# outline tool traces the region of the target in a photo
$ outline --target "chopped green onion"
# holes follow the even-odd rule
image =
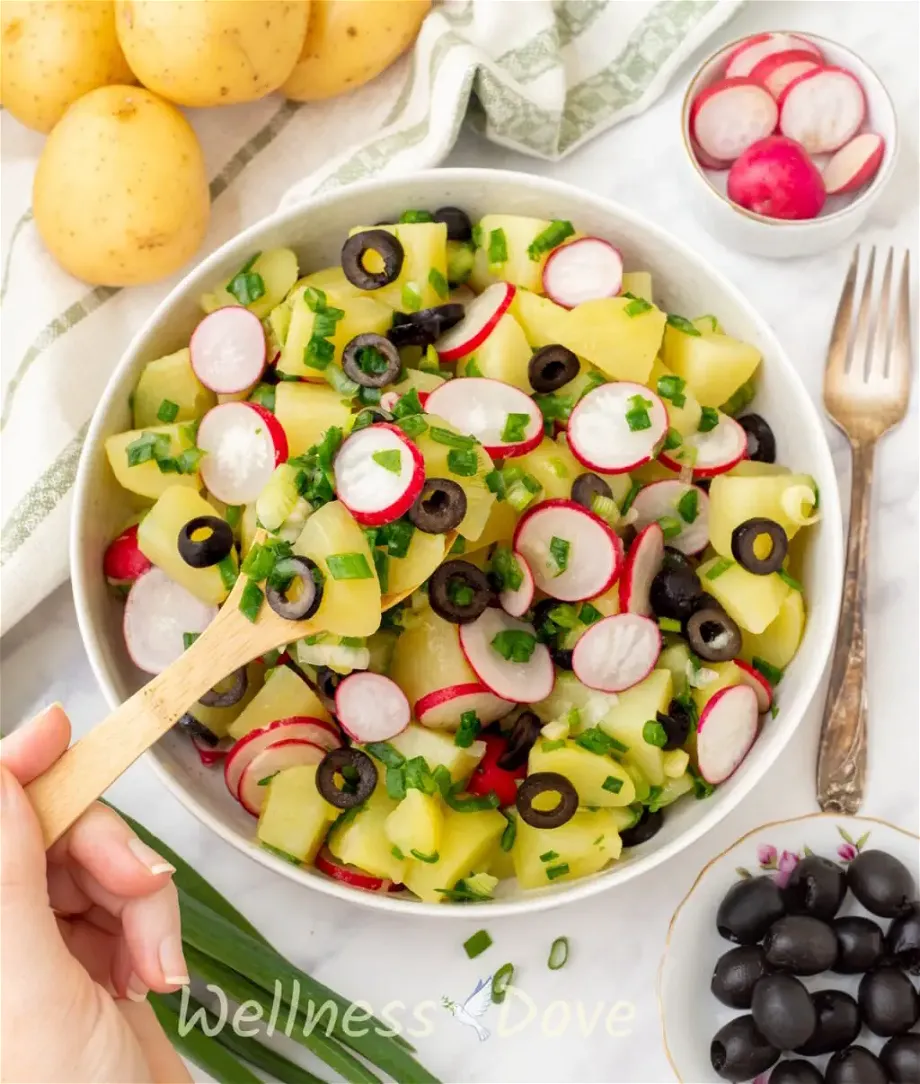
[[[587,602],[581,605],[578,615],[579,620],[586,625],[590,625],[600,620],[603,616],[599,610],[591,604]]]
[[[662,529],[666,541],[677,537],[682,533],[683,527],[679,519],[672,516],[664,516],[657,520]]]
[[[751,665],[774,687],[780,683],[784,675],[784,671],[774,666],[763,659],[755,656],[751,661]]]
[[[475,593],[472,587],[455,579],[451,579],[448,583],[447,591],[450,601],[455,605],[462,608],[470,605],[475,597]]]
[[[530,415],[523,413],[508,413],[505,424],[501,434],[501,440],[506,443],[519,443],[523,441],[527,424],[530,420]]]
[[[228,555],[218,562],[217,567],[224,588],[231,590],[235,584],[238,577],[238,570],[232,556]]]
[[[514,972],[514,966],[510,963],[504,963],[494,974],[492,978],[491,989],[491,999],[494,1004],[500,1004],[504,1002],[508,987],[512,984]]]
[[[622,788],[623,782],[621,779],[614,776],[608,776],[602,785],[602,789],[611,793],[618,794]]]
[[[557,570],[553,575],[557,577],[565,571],[568,565],[569,556],[571,544],[568,540],[553,536],[550,542],[549,551]]]
[[[476,739],[481,729],[481,723],[475,711],[468,711],[461,714],[459,726],[455,734],[454,743],[457,747],[466,748],[471,746]]]
[[[268,546],[257,543],[251,547],[242,564],[242,572],[257,582],[267,579],[273,569],[276,559],[274,551]]]
[[[771,718],[775,719],[779,713],[779,708],[775,703],[771,705],[770,710]]]
[[[385,355],[376,347],[372,345],[367,345],[358,348],[355,353],[355,359],[360,370],[369,375],[378,375],[386,371],[389,363]]]
[[[395,421],[396,423],[405,434],[410,437],[416,437],[426,432],[428,425],[420,415],[409,415]]]
[[[488,245],[487,258],[490,266],[496,266],[505,263],[508,258],[507,240],[503,229],[500,228],[490,231]]]
[[[675,314],[669,314],[666,321],[668,325],[692,337],[701,337],[701,332],[685,317]]]
[[[650,812],[657,812],[661,807],[660,798],[663,793],[664,787],[653,785],[649,788],[649,793],[645,801]]]
[[[652,423],[649,414],[649,408],[653,405],[652,401],[644,398],[640,393],[628,399],[629,408],[626,413],[626,420],[630,431],[641,431],[651,428]]]
[[[664,450],[672,450],[678,447],[683,443],[683,439],[681,435],[676,429],[669,427],[666,433],[663,446]]]
[[[276,406],[276,389],[274,385],[263,383],[259,383],[253,390],[249,397],[249,401],[257,404],[274,413]]]
[[[405,764],[405,756],[388,742],[373,742],[367,744],[363,747],[366,752],[382,763],[387,767],[400,768]]]
[[[464,376],[469,377],[481,377],[484,375],[476,362],[474,355],[465,362]]]
[[[342,553],[329,555],[326,559],[327,569],[334,580],[355,580],[373,578],[373,573],[364,554],[360,553]]]
[[[425,758],[421,756],[416,756],[407,761],[404,768],[406,787],[410,789],[417,789],[426,794],[433,794],[439,789]]]
[[[186,650],[199,638],[201,634],[197,632],[183,632],[183,646]]]
[[[205,454],[204,450],[197,448],[184,449],[175,460],[178,473],[183,474],[193,474],[198,470],[198,465]]]
[[[451,546],[449,552],[452,554],[463,554],[466,549],[466,541],[463,537],[458,535]]]
[[[577,745],[597,755],[606,755],[614,751],[626,752],[626,747],[610,736],[598,727],[594,726],[577,735],[574,740]]]
[[[570,872],[570,866],[566,863],[562,863],[552,867],[547,867],[546,872],[547,878],[551,881]]]
[[[411,415],[420,414],[424,411],[419,399],[417,389],[413,387],[407,392],[400,396],[395,405],[393,411],[394,418],[401,419]]]
[[[551,861],[559,857],[558,853],[552,850],[550,850],[539,856],[540,861],[544,863]]]
[[[449,296],[450,290],[447,281],[438,269],[432,267],[429,272],[428,277],[428,282],[440,298],[446,300]]]
[[[360,386],[345,375],[344,371],[337,365],[329,365],[324,371],[324,377],[326,381],[340,396],[350,401],[360,391]]]
[[[538,261],[542,255],[549,252],[575,233],[572,223],[566,220],[554,220],[542,232],[537,235],[527,248],[528,257],[532,261]]]
[[[801,583],[790,575],[785,569],[781,568],[777,570],[777,576],[792,589],[801,593],[803,593],[803,587]]]
[[[461,450],[465,450],[475,448],[477,442],[473,437],[455,433],[449,430],[440,427],[430,426],[429,435],[432,440],[447,447]]]
[[[405,797],[407,791],[405,773],[403,768],[387,767],[385,778],[385,787],[388,795],[392,800],[400,801]]]
[[[712,581],[719,577],[732,567],[735,563],[732,559],[725,557],[720,557],[704,575],[706,579]]]
[[[548,966],[550,970],[557,970],[562,968],[567,961],[569,953],[569,943],[567,937],[558,937],[552,944],[548,961]]]
[[[419,311],[422,307],[422,299],[421,294],[417,286],[413,282],[409,282],[403,285],[401,293],[401,302],[403,310],[409,313]]]
[[[159,407],[157,413],[157,419],[164,423],[170,423],[176,420],[179,410],[179,406],[174,402],[167,399],[163,399]]]
[[[280,769],[279,769],[257,781],[257,786],[261,787],[266,786],[280,773]]]
[[[464,942],[464,948],[469,959],[473,959],[477,957],[487,950],[493,943],[491,936],[484,930],[479,930]]]
[[[507,824],[503,832],[500,842],[501,849],[506,853],[512,850],[516,836],[517,828],[516,821],[513,817],[506,815]]]
[[[629,490],[622,504],[620,511],[620,515],[625,515],[632,505],[636,497],[643,487],[638,481],[633,481]]]
[[[525,663],[529,661],[535,649],[537,641],[535,636],[522,630],[512,629],[507,629],[498,633],[491,641],[492,648],[505,659],[514,662]]]
[[[516,591],[523,585],[523,572],[517,559],[508,545],[498,545],[492,555],[490,562],[490,570],[499,582],[501,590]]]
[[[323,372],[333,360],[335,352],[334,344],[323,337],[312,337],[304,350],[304,366]]]
[[[688,773],[691,777],[693,781],[695,799],[700,800],[710,797],[714,793],[715,787],[707,781],[692,768],[688,768]]]
[[[145,432],[126,446],[127,461],[129,468],[151,460],[158,461],[168,457],[171,441],[169,435]]]
[[[614,499],[603,494],[595,493],[591,499],[591,511],[611,526],[619,519],[619,510]]]
[[[382,594],[387,594],[389,587],[389,556],[387,552],[379,548],[373,547],[371,551],[374,561],[375,569]]]
[[[661,748],[666,744],[668,739],[667,734],[662,724],[656,720],[650,720],[644,723],[642,733],[643,741],[647,744]]]
[[[394,845],[391,849],[391,854],[398,860],[405,860],[405,855],[402,851],[398,846]]]
[[[396,449],[389,449],[373,453],[372,458],[374,462],[387,471],[398,475],[401,470],[401,452]]]
[[[719,423],[719,412],[715,409],[707,406],[702,408],[698,429],[700,433],[706,433],[712,431]]]
[[[543,740],[541,743],[541,751],[548,752],[554,751],[565,747],[566,743],[564,739],[557,739],[555,740]]]
[[[461,477],[472,477],[476,475],[478,468],[478,459],[475,449],[462,450],[452,449],[448,452],[447,465],[450,472]]]
[[[658,619],[659,628],[663,631],[676,633],[680,633],[682,630],[682,626],[679,620],[672,618],[663,617]]]
[[[264,601],[264,593],[257,583],[250,579],[246,584],[241,594],[239,602],[239,610],[250,622],[254,622],[258,616]]]
[[[260,274],[252,272],[251,269],[261,253],[257,252],[227,284],[226,289],[241,305],[248,305],[265,295],[265,286],[263,278]]]
[[[676,507],[681,518],[687,523],[693,523],[697,519],[698,513],[699,495],[697,489],[693,488],[689,488],[682,496],[678,502]]]
[[[398,220],[400,224],[430,223],[434,221],[432,214],[428,210],[408,209],[401,214]]]
[[[433,864],[438,862],[440,857],[439,852],[434,852],[431,854],[425,854],[413,848],[409,853],[416,859],[427,864]]]
[[[631,318],[645,313],[653,308],[652,304],[645,299],[626,294],[630,299],[623,310],[626,316]]]
[[[683,407],[687,401],[684,392],[686,385],[685,380],[675,374],[667,374],[658,378],[656,386],[657,393],[661,398],[669,400],[676,407]]]
[[[387,552],[390,557],[400,559],[406,557],[416,527],[410,521],[403,519],[392,522],[381,529],[380,544],[386,544]]]

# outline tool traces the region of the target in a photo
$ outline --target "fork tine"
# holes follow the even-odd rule
[[[868,380],[871,374],[880,379],[885,377],[888,366],[888,353],[890,340],[889,299],[893,266],[894,248],[889,248],[884,270],[879,302],[875,314],[875,322],[871,345],[866,358],[864,378]]]
[[[869,361],[869,340],[871,313],[871,304],[876,250],[874,245],[870,250],[856,320],[855,334],[851,346],[850,357],[847,367],[847,371],[866,379]]]
[[[842,377],[846,369],[848,347],[852,318],[852,308],[859,263],[860,250],[858,245],[854,250],[838,305],[828,350],[828,355],[826,380],[832,377]]]
[[[911,355],[910,326],[910,282],[909,251],[905,251],[894,316],[889,354],[887,376],[896,383],[898,391],[906,397],[910,377]]]

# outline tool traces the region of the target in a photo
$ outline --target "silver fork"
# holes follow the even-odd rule
[[[888,251],[877,303],[874,299],[876,249],[870,250],[855,322],[852,317],[860,259],[858,246],[850,265],[833,328],[824,383],[824,401],[828,415],[849,440],[852,453],[852,490],[842,606],[820,741],[817,768],[817,800],[823,811],[856,814],[862,802],[867,757],[866,632],[867,559],[871,493],[876,445],[880,437],[902,420],[908,404],[911,362],[909,284],[909,253],[904,253],[898,285],[892,293],[894,249]]]

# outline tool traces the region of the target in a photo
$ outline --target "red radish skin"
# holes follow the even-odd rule
[[[406,729],[410,720],[410,707],[408,701],[400,687],[388,677],[370,672],[356,672],[342,679],[337,688],[335,697],[336,713],[343,730],[352,740],[361,743],[388,741]]]
[[[356,867],[341,862],[333,856],[328,847],[324,847],[318,854],[314,862],[316,869],[327,876],[351,887],[375,893],[401,891],[403,886],[386,879],[379,878]]]
[[[696,433],[686,438],[685,442],[696,451],[696,457],[692,469],[692,478],[697,479],[710,478],[727,471],[738,464],[747,455],[747,438],[744,430],[734,419],[720,412],[718,425],[706,433]],[[683,464],[662,451],[659,456],[659,462],[670,469],[680,472],[683,468]]]
[[[294,766],[319,764],[326,754],[324,750],[307,741],[296,739],[288,739],[275,743],[252,759],[243,772],[239,783],[238,798],[243,808],[253,816],[258,817],[264,803],[268,788],[267,782],[262,782],[277,772]]]
[[[533,602],[535,591],[534,577],[526,560],[522,554],[516,552],[514,556],[522,575],[522,584],[516,589],[505,589],[499,593],[499,602],[503,610],[511,616],[520,618],[529,610]]]
[[[759,62],[751,71],[749,77],[765,86],[774,98],[778,99],[786,86],[799,76],[820,66],[820,62],[813,53],[805,49],[790,49],[769,55]]]
[[[328,747],[329,738],[320,736],[329,734],[328,725],[321,720],[311,717],[299,716],[276,721],[265,727],[253,730],[237,741],[229,751],[224,764],[224,778],[227,788],[235,799],[239,797],[239,784],[244,770],[258,755],[277,742],[292,739],[304,740],[317,745],[325,751],[330,751]],[[338,748],[342,743],[336,739],[336,744],[332,748]]]
[[[499,767],[497,761],[507,750],[508,742],[505,737],[495,734],[483,734],[482,739],[486,746],[486,751],[482,759],[473,772],[466,789],[471,795],[484,796],[492,792],[497,795],[501,806],[506,807],[515,803],[517,795],[517,781],[525,778],[527,771],[526,763],[511,771]]]
[[[741,43],[727,58],[726,73],[728,77],[738,77],[750,75],[757,65],[769,56],[791,50],[805,50],[818,60],[822,60],[822,54],[817,45],[801,35],[781,33],[764,33],[752,37]]]
[[[442,362],[455,361],[477,349],[485,340],[508,309],[515,295],[515,288],[511,283],[499,282],[488,287],[467,306],[463,319],[440,338],[434,345]]]
[[[217,615],[218,607],[202,602],[154,565],[135,581],[128,595],[123,618],[123,632],[127,650],[134,664],[147,673],[156,674],[162,672],[185,652],[184,633],[202,633]]]
[[[140,576],[152,567],[151,562],[140,550],[138,544],[138,525],[134,524],[124,531],[110,543],[105,552],[103,560],[103,572],[110,585],[114,586],[131,584]]]
[[[707,782],[716,785],[723,783],[737,770],[756,740],[758,724],[758,699],[755,690],[747,685],[737,685],[718,690],[707,703],[700,717],[697,733],[697,755],[700,773]]]
[[[234,394],[249,388],[258,381],[266,365],[266,342],[263,327],[258,317],[247,309],[236,306],[228,306],[212,312],[203,318],[192,333],[189,344],[191,365],[200,382],[206,387],[219,394]]]
[[[656,621],[636,613],[620,613],[603,619],[588,627],[576,644],[572,658],[572,668],[577,678],[587,687],[607,693],[619,693],[641,682],[654,668],[661,651],[661,634]]]
[[[191,739],[193,745],[199,757],[201,764],[205,767],[211,767],[223,761],[229,750],[229,746],[221,744],[214,746],[208,745],[199,738],[193,735]]]
[[[648,525],[657,524],[666,516],[681,523],[681,534],[666,540],[666,545],[688,555],[700,553],[709,542],[709,496],[703,489],[677,480],[665,479],[643,487],[636,496],[633,505],[636,515],[633,526],[640,531]],[[697,514],[692,523],[685,522],[678,511],[678,503],[690,490],[695,490],[697,495]]]
[[[336,494],[357,522],[366,527],[382,526],[399,518],[407,512],[421,492],[425,478],[424,460],[416,445],[395,425],[384,422],[374,424],[351,434],[341,445],[333,463]],[[373,454],[393,452],[400,452],[399,473],[391,471],[374,460]]]
[[[729,169],[732,164],[730,160],[719,160],[707,154],[692,137],[690,141],[692,151],[699,164],[705,169],[715,171],[721,171]]]
[[[300,733],[296,735],[315,744],[328,751],[338,748],[343,744],[340,730],[334,723],[311,716],[292,716],[272,721],[269,727],[280,727],[286,725],[296,724],[300,727],[314,727],[313,731]]]
[[[775,130],[778,117],[777,103],[762,85],[749,78],[734,78],[717,81],[701,92],[692,104],[690,112],[690,128],[692,136],[707,155],[719,160],[734,160],[752,144],[767,136]]]
[[[664,556],[664,534],[658,523],[652,522],[639,531],[630,547],[619,583],[619,603],[621,612],[650,616],[652,611],[649,599],[649,591],[652,581],[662,567]]]
[[[753,688],[757,697],[759,714],[765,714],[772,706],[774,697],[772,688],[768,680],[751,665],[743,660],[735,659],[735,665],[743,672],[745,684]]]
[[[198,428],[197,445],[205,454],[200,465],[201,476],[208,491],[224,503],[234,505],[248,504],[256,500],[279,462],[286,460],[288,452],[286,438],[280,425],[272,414],[256,404],[229,401],[212,408],[203,418]]]
[[[432,692],[419,699],[414,706],[414,715],[422,725],[432,729],[456,729],[463,714],[468,711],[474,711],[484,726],[496,721],[508,713],[514,706],[513,702],[498,697],[479,681],[446,687]]]
[[[617,296],[622,288],[623,260],[619,250],[605,240],[595,237],[584,237],[556,248],[549,256],[544,267],[542,278],[545,295],[567,310],[587,301]]]
[[[442,418],[463,434],[475,437],[492,458],[509,459],[527,454],[540,444],[544,434],[542,414],[532,398],[520,389],[493,379],[476,377],[447,381],[430,393],[425,403],[425,411]],[[523,440],[512,442],[504,441],[501,436],[511,413],[527,415]]]
[[[800,144],[784,136],[770,136],[749,147],[733,164],[728,174],[727,195],[736,204],[765,217],[786,220],[802,220],[817,217],[825,202],[825,186],[820,172]]]
[[[504,658],[492,645],[496,636],[507,631],[516,631],[536,636],[532,626],[509,616],[499,609],[489,608],[474,621],[460,626],[459,635],[461,648],[468,663],[481,682],[497,696],[515,703],[534,703],[547,697],[551,693],[555,677],[553,663],[546,644],[536,643],[528,662],[515,662]]]
[[[867,103],[863,88],[854,74],[839,67],[824,66],[804,73],[787,85],[779,100],[779,133],[800,143],[810,155],[835,151],[844,145],[858,132],[867,112]]]
[[[600,385],[582,397],[572,412],[567,425],[568,444],[575,457],[592,471],[610,474],[624,473],[638,468],[654,458],[656,448],[668,430],[668,414],[662,400],[645,386],[624,381]],[[651,424],[647,429],[630,429],[628,418],[631,402],[637,395],[648,404],[647,411]]]
[[[867,132],[856,136],[836,152],[826,165],[822,175],[828,195],[838,195],[853,191],[869,183],[878,171],[884,156],[885,146],[884,139],[876,133]]]
[[[275,466],[285,462],[289,456],[289,448],[286,434],[283,427],[274,414],[261,404],[247,401],[244,405],[253,410],[261,417],[267,428],[275,450]]]

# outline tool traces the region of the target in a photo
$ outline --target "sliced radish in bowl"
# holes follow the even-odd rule
[[[243,307],[231,306],[215,310],[203,318],[192,333],[189,344],[191,365],[201,384],[219,394],[239,393],[257,383],[266,365],[266,340],[261,322],[255,314]]]
[[[475,437],[491,457],[505,459],[526,455],[540,444],[544,434],[542,414],[533,399],[520,389],[496,380],[485,378],[465,378],[445,382],[429,394],[425,407],[426,412],[439,416],[463,433]]]
[[[464,712],[473,711],[484,726],[496,721],[512,710],[515,704],[494,694],[483,684],[477,682],[451,686],[436,690],[419,699],[414,706],[414,715],[422,725],[434,729],[456,729]]]
[[[754,689],[747,685],[737,685],[718,690],[707,703],[700,717],[697,732],[697,754],[700,773],[706,781],[712,784],[720,784],[729,778],[742,762],[756,739],[758,724],[758,699]]]
[[[834,151],[841,147],[855,135],[864,120],[867,108],[865,93],[857,78],[849,71],[836,67],[821,67],[804,73],[787,85],[779,100],[779,131],[785,136],[799,142],[810,155]]]
[[[152,567],[135,581],[127,597],[123,620],[123,632],[128,653],[136,666],[151,674],[160,673],[183,654],[185,648],[184,635],[188,633],[202,633],[217,615],[218,607],[203,602],[169,577],[160,568]]]
[[[565,308],[570,309],[586,301],[616,296],[622,288],[623,260],[619,251],[607,241],[596,237],[584,237],[557,248],[550,254],[544,267],[542,279],[544,291],[549,298]]]
[[[619,583],[619,603],[621,612],[649,616],[652,612],[649,597],[649,592],[652,581],[662,567],[664,556],[664,532],[657,522],[650,522],[639,531],[630,547]]]
[[[761,715],[769,711],[772,706],[774,697],[772,687],[767,679],[750,664],[740,659],[734,659],[735,665],[743,672],[745,684],[751,687],[757,696],[758,710]]]
[[[108,545],[103,558],[103,572],[110,585],[114,586],[134,583],[137,578],[152,567],[152,563],[140,550],[138,544],[138,525],[134,524],[126,529]]]
[[[197,445],[205,453],[200,466],[201,476],[208,491],[226,504],[239,505],[253,503],[265,487],[277,464],[288,458],[287,440],[283,430],[274,415],[257,404],[238,402],[228,402],[212,408],[203,418],[198,428]]]
[[[708,155],[699,145],[695,139],[691,138],[691,145],[692,151],[697,160],[702,167],[709,170],[720,171],[729,169],[732,164],[730,160],[721,160]]]
[[[823,179],[828,196],[852,191],[869,182],[875,175],[883,159],[885,147],[884,139],[876,133],[867,132],[856,136],[837,151],[829,161],[823,171]]]
[[[503,610],[511,616],[518,618],[523,616],[531,607],[535,592],[535,582],[529,564],[522,554],[515,552],[514,556],[522,577],[521,584],[516,588],[506,588],[499,593],[499,601]]]
[[[238,798],[242,806],[252,815],[258,817],[263,805],[271,778],[280,771],[297,766],[319,764],[326,755],[325,751],[312,743],[299,739],[286,739],[275,743],[253,758],[246,767],[239,781]]]
[[[778,32],[757,34],[741,43],[728,57],[726,71],[727,77],[741,77],[750,75],[756,66],[769,56],[792,50],[804,50],[821,62],[822,55],[818,46],[803,36]]]
[[[337,496],[359,524],[370,527],[381,526],[400,518],[412,506],[422,489],[425,478],[423,457],[415,444],[395,425],[385,422],[374,424],[351,434],[341,445],[333,463]]]
[[[649,524],[660,524],[673,529],[680,528],[680,533],[675,535],[671,530],[665,544],[688,555],[696,554],[702,551],[709,542],[709,498],[707,493],[699,487],[677,480],[667,479],[642,487],[632,504],[637,516],[633,525],[640,531]]]
[[[747,439],[744,429],[732,418],[719,411],[719,420],[714,428],[705,433],[697,432],[685,438],[684,444],[696,452],[692,468],[693,478],[710,478],[731,469],[745,457],[747,452]],[[675,471],[681,471],[685,464],[662,451],[658,458],[663,465]]]
[[[265,727],[251,731],[233,745],[226,758],[224,765],[224,777],[227,788],[235,799],[239,797],[239,786],[244,770],[258,755],[278,742],[290,740],[302,740],[318,746],[322,752],[329,752],[331,739],[336,743],[332,748],[338,748],[342,743],[331,734],[327,723],[312,717],[297,716],[276,721]]]
[[[336,713],[343,730],[352,740],[361,743],[388,741],[406,729],[410,720],[410,705],[401,688],[391,679],[382,675],[365,671],[353,673],[342,680],[337,687],[335,697]]]
[[[603,619],[588,627],[573,649],[572,666],[576,676],[587,687],[608,693],[617,693],[632,687],[644,679],[654,668],[661,651],[661,635],[656,622],[637,613],[621,613]]]
[[[371,892],[396,892],[401,890],[402,886],[387,879],[383,879],[358,868],[339,861],[326,846],[316,856],[314,864],[317,869],[324,874],[349,886]]]
[[[591,470],[601,473],[624,473],[642,466],[653,458],[656,446],[665,436],[668,426],[668,414],[660,398],[643,385],[624,381],[602,384],[582,397],[570,415],[567,428],[568,444],[576,458]]]
[[[516,619],[498,609],[491,608],[486,610],[473,622],[459,626],[460,644],[467,661],[480,680],[497,696],[515,703],[533,703],[548,697],[554,685],[554,667],[547,646],[537,642],[533,626]],[[509,642],[518,637],[527,646],[524,655],[532,646],[528,659],[519,661],[505,657],[502,651],[512,650]]]
[[[775,129],[778,117],[777,103],[765,87],[749,78],[728,78],[713,83],[700,93],[691,105],[690,116],[690,128],[693,138],[707,155],[720,160],[734,160],[750,145],[772,133]]]
[[[515,293],[515,288],[511,283],[499,282],[490,286],[475,298],[466,308],[463,319],[438,339],[435,345],[440,360],[446,362],[456,360],[478,348],[486,339],[510,305]]]
[[[774,98],[778,99],[786,86],[799,76],[820,66],[820,59],[812,52],[806,49],[797,48],[773,53],[762,60],[750,71],[750,78],[764,85]]]

